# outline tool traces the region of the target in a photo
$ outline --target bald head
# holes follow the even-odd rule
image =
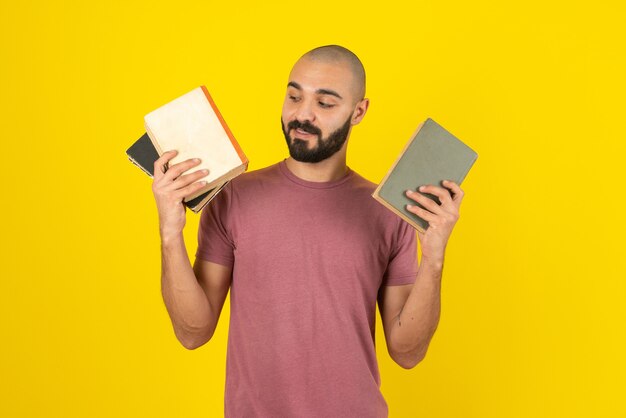
[[[356,101],[362,100],[365,96],[365,70],[359,58],[354,53],[347,49],[338,45],[328,45],[313,49],[302,56],[299,60],[308,59],[314,61],[332,64],[340,64],[347,65],[353,77],[353,82],[352,91]]]

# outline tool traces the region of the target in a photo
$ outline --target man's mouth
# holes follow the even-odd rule
[[[305,138],[316,137],[317,135],[313,133],[308,132],[299,128],[297,129],[295,129],[295,135],[297,135],[299,137]]]

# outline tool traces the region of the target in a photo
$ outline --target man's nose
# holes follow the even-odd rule
[[[311,101],[307,100],[302,100],[297,104],[297,108],[295,114],[295,118],[301,123],[305,121],[313,122],[315,119],[315,114],[313,111],[313,105]]]

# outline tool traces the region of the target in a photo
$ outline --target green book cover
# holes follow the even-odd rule
[[[428,118],[417,130],[410,140],[401,154],[373,194],[374,198],[422,232],[428,228],[428,222],[406,210],[406,204],[422,206],[406,196],[405,191],[410,190],[416,191],[418,187],[429,184],[442,187],[442,180],[451,180],[460,185],[479,155],[433,120]],[[438,203],[437,197],[426,193],[422,193]]]

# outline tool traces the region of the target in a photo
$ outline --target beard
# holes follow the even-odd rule
[[[343,125],[332,133],[326,138],[322,138],[322,134],[320,129],[312,125],[307,121],[301,123],[296,120],[290,121],[286,129],[281,118],[281,125],[289,150],[290,156],[295,160],[300,162],[315,163],[320,162],[330,157],[340,150],[347,139],[351,128],[351,117],[349,117]],[[300,129],[308,133],[317,135],[317,144],[311,149],[308,148],[308,141],[290,137],[289,132],[293,129]]]

